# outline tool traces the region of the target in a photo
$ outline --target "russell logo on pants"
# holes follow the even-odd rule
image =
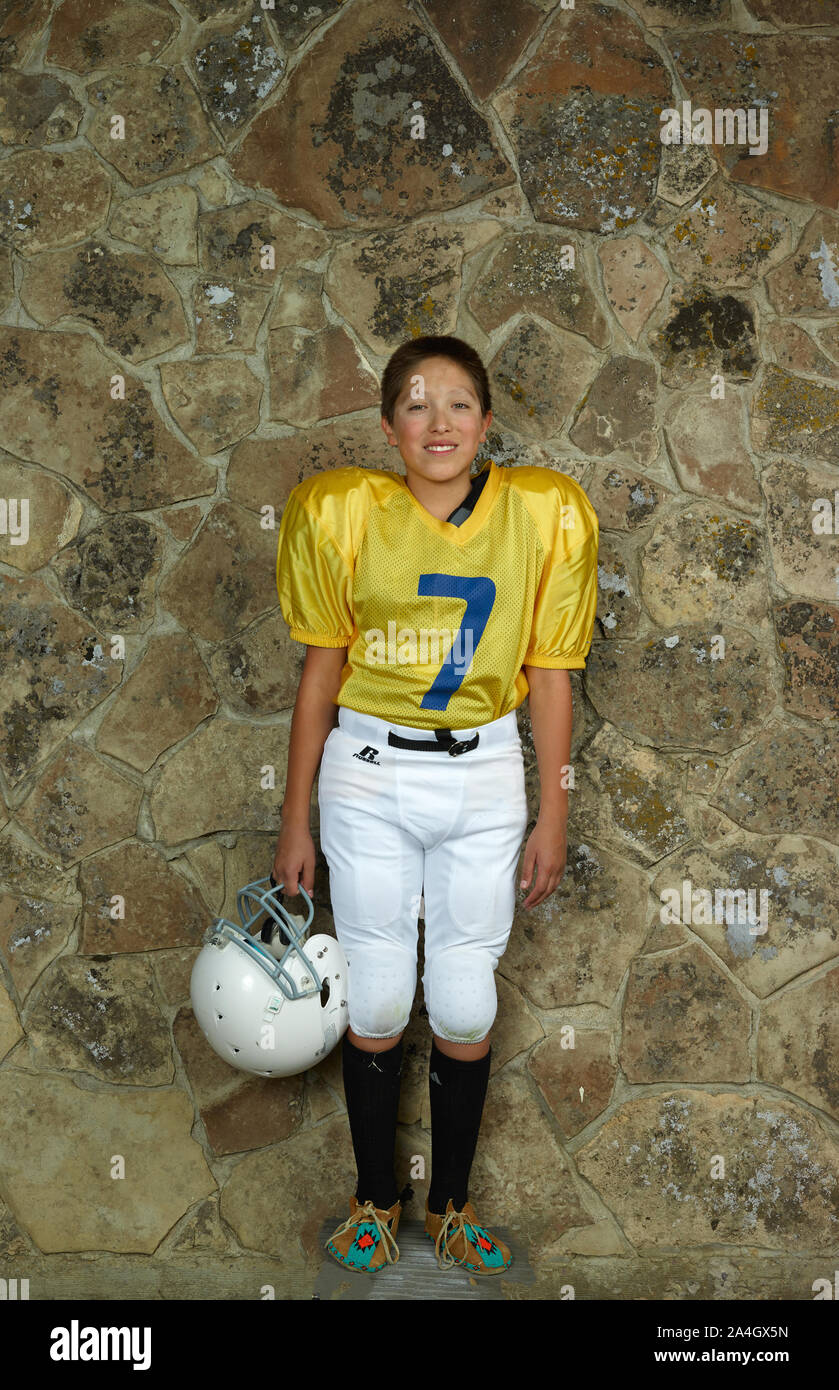
[[[380,751],[367,744],[361,751],[353,754],[353,757],[377,765],[381,765],[378,759],[375,755]]]

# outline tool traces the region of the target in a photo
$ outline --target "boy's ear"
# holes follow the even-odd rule
[[[396,446],[398,442],[391,426],[387,420],[383,415],[381,418],[381,425],[390,445]]]

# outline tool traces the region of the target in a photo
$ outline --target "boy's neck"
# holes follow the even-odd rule
[[[441,482],[434,482],[422,477],[409,476],[406,468],[406,482],[415,497],[427,511],[441,521],[445,521],[458,506],[463,502],[470,492],[473,480],[470,469],[463,475]]]

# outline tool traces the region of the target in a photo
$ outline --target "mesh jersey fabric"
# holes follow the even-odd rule
[[[434,517],[416,498],[400,474],[351,466],[312,475],[293,489],[283,512],[278,539],[277,584],[280,606],[292,639],[309,645],[349,648],[335,703],[418,729],[470,729],[499,718],[519,706],[530,689],[522,665],[583,669],[591,643],[596,608],[598,519],[585,491],[571,476],[536,466],[499,467],[490,460],[482,488],[470,514],[458,526]]]

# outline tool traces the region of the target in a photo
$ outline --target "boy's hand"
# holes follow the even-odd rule
[[[536,868],[536,879],[532,889],[521,906],[528,910],[544,901],[557,887],[565,872],[567,853],[566,819],[563,815],[544,816],[540,813],[533,830],[526,843],[520,889],[528,888]]]
[[[275,881],[283,886],[284,896],[293,896],[298,893],[300,883],[311,898],[314,890],[315,846],[308,827],[290,824],[282,828],[279,835],[272,870]]]

